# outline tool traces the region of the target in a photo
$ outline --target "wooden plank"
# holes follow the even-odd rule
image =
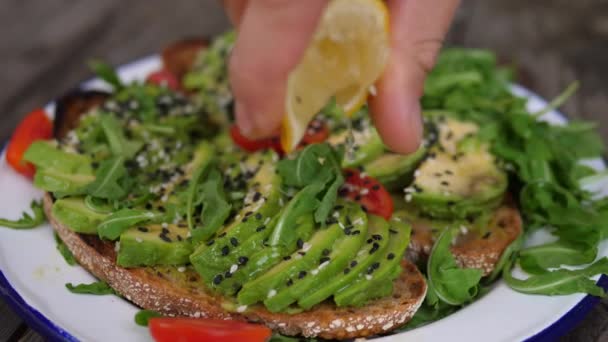
[[[22,321],[19,316],[14,313],[3,299],[0,299],[0,341],[7,341],[17,330],[22,323]]]

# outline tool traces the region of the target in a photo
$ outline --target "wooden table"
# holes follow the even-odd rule
[[[1,91],[0,96],[0,141],[5,141],[16,124],[26,112],[65,92],[91,75],[84,62],[92,58],[101,58],[116,65],[158,51],[168,42],[184,36],[213,35],[226,29],[228,24],[216,1],[186,0],[175,2],[156,0],[126,2],[117,0],[91,1],[34,1],[6,0],[0,3],[0,39]],[[494,49],[506,60],[514,62],[523,70],[526,77],[525,84],[543,96],[549,98],[554,97],[571,82],[578,79],[583,83],[581,89],[563,109],[568,116],[598,121],[601,134],[608,143],[608,120],[604,113],[608,107],[608,61],[608,0],[539,0],[535,1],[517,0],[470,0],[461,5],[447,44]],[[608,341],[608,302],[604,301],[572,332],[562,341]],[[0,341],[42,341],[41,337],[31,330],[0,299]]]

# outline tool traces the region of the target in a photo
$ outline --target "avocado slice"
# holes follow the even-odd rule
[[[351,117],[349,126],[342,124],[332,130],[332,134],[328,138],[327,142],[334,147],[341,147],[348,148],[347,142],[352,139],[353,151],[346,151],[342,164],[345,168],[358,166],[370,161],[381,155],[384,151],[385,147],[379,135],[371,122],[366,110],[360,110]]]
[[[337,223],[317,231],[307,243],[303,244],[299,250],[257,278],[245,284],[237,297],[239,303],[243,305],[249,305],[264,300],[277,294],[277,289],[279,289],[287,283],[289,279],[306,274],[305,272],[318,262],[325,252],[330,250],[335,241],[342,236],[344,236],[344,232],[340,225]]]
[[[476,137],[478,127],[473,123],[460,121],[449,117],[442,117],[439,126],[439,145],[431,149],[426,158],[414,173],[415,181],[405,189],[405,198],[407,202],[411,202],[419,207],[421,211],[434,217],[447,218],[463,218],[477,215],[485,211],[493,209],[499,205],[507,187],[507,175],[499,166],[496,159],[490,152],[487,145]]]
[[[276,215],[264,230],[268,233],[253,236],[240,248],[233,249],[238,256],[237,263],[231,265],[229,270],[224,273],[224,278],[218,287],[221,292],[228,295],[233,295],[247,282],[255,278],[265,272],[273,266],[279,263],[286,256],[294,252],[298,247],[299,241],[308,241],[312,235],[315,227],[313,216],[309,215],[300,217],[294,230],[295,241],[291,244],[286,246],[266,246],[264,243],[260,244],[256,241],[249,241],[261,239],[265,241],[275,225],[279,215]]]
[[[97,234],[97,227],[110,213],[100,212],[86,205],[84,197],[71,197],[56,200],[53,204],[52,209],[53,216],[66,227],[75,232],[83,234]]]
[[[415,169],[422,160],[426,153],[427,149],[425,147],[421,147],[415,152],[408,155],[402,155],[394,153],[385,153],[373,160],[363,165],[364,171],[370,176],[381,182],[386,189],[396,189],[410,183],[412,179],[412,175]]]
[[[232,222],[219,231],[215,237],[200,245],[190,257],[191,263],[209,287],[214,288],[221,282],[217,280],[234,264],[238,261],[239,253],[230,253],[233,249],[238,247],[255,234],[264,235],[267,231],[261,228],[268,224],[273,216],[280,210],[279,200],[281,196],[280,187],[281,179],[275,172],[274,164],[266,158],[261,158],[257,164],[258,170],[254,176],[250,178],[245,186],[249,188],[244,200],[243,208],[234,218]],[[260,247],[262,239],[260,239],[256,245]]]
[[[368,215],[368,230],[365,239],[366,243],[356,254],[356,256],[348,262],[349,271],[340,273],[334,272],[340,275],[335,277],[328,282],[319,283],[298,298],[298,306],[306,310],[328,298],[334,294],[334,293],[352,282],[377,259],[376,255],[382,254],[388,244],[389,228],[388,222],[382,218],[374,215]]]
[[[379,293],[375,291],[381,284],[390,283],[392,292],[392,281],[400,274],[401,270],[400,264],[406,249],[408,245],[411,231],[411,226],[400,218],[401,214],[397,213],[391,218],[389,232],[389,242],[385,251],[378,254],[378,259],[373,262],[368,268],[361,272],[356,280],[335,293],[334,298],[335,303],[339,306],[360,306],[370,299],[376,298],[381,295],[385,296],[386,288]]]
[[[187,239],[188,229],[186,225],[166,224],[154,224],[131,228],[120,235],[120,243],[117,256],[117,264],[122,267],[133,267],[163,265],[183,265],[188,263],[190,255],[193,249],[191,242]]]
[[[337,274],[343,274],[348,275],[351,270],[350,263],[365,242],[368,230],[367,217],[364,211],[358,206],[349,205],[349,209],[347,213],[353,223],[353,227],[347,229],[360,231],[356,234],[346,234],[338,239],[332,247],[331,253],[325,257],[330,259],[328,260],[321,258],[318,263],[313,265],[295,278],[282,288],[277,290],[277,295],[266,299],[264,303],[267,309],[272,312],[282,311],[295,302],[305,294],[313,291],[327,282],[333,282],[338,278]]]

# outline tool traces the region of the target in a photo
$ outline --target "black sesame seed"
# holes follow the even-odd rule
[[[208,246],[209,246],[213,245],[215,241],[212,239],[206,242],[207,247]]]
[[[378,243],[373,243],[372,247],[369,252],[371,254],[375,253],[379,248],[380,247]]]
[[[223,246],[221,250],[221,255],[224,256],[228,255],[230,251],[230,248],[227,246]]]
[[[291,256],[286,256],[282,258],[284,259],[282,260],[285,260],[286,261],[291,259]]]
[[[366,214],[368,211],[368,210],[366,206],[362,205],[361,206],[361,210],[365,212]]]
[[[141,226],[143,227],[138,227],[137,229],[142,232],[147,232],[150,230],[146,227],[145,227]]]
[[[321,264],[325,262],[330,260],[330,258],[328,257],[321,257],[319,260],[319,264]]]
[[[322,251],[322,255],[324,256],[328,256],[331,252],[329,249],[325,249]]]
[[[169,230],[166,228],[162,228],[161,233],[167,235],[165,234],[169,234]]]
[[[232,246],[237,247],[239,244],[237,238],[233,237],[230,238],[230,244],[231,242]]]
[[[219,235],[217,236],[220,238],[224,237],[225,235],[226,237],[226,232],[224,232]]]
[[[356,195],[354,199],[356,201],[360,201],[362,197],[360,195]]]
[[[488,239],[490,237],[491,233],[492,232],[487,232],[481,237],[484,239]]]
[[[382,235],[378,234],[373,234],[372,237],[373,239],[378,241],[382,240]]]
[[[304,271],[300,271],[298,274],[298,279],[300,279],[304,278],[307,274],[307,272],[303,270]]]
[[[261,226],[257,228],[256,227],[256,232],[260,232],[264,230],[266,227],[267,226],[263,225]]]
[[[225,271],[224,278],[225,278],[227,279],[232,277],[232,273],[229,272],[231,271],[227,271],[226,273]]]
[[[290,278],[289,278],[286,283],[286,287],[287,285],[288,287],[293,285],[293,280]]]
[[[147,210],[151,210],[153,207],[151,203],[147,203],[145,206],[145,207]]]
[[[380,189],[380,185],[376,184],[374,185],[373,185],[371,189],[374,191],[378,191]]]
[[[262,214],[258,212],[258,213],[255,214],[255,218],[258,220],[261,220],[262,218]]]
[[[447,169],[443,172],[448,175],[453,175],[453,172],[451,170]]]
[[[238,259],[238,264],[241,266],[246,265],[249,259],[245,256],[240,256]]]
[[[440,185],[441,184],[443,186],[449,186],[449,182],[445,181],[441,181]]]
[[[352,268],[356,266],[358,265],[356,264],[358,264],[356,260],[352,260],[354,261],[351,261],[350,266]]]
[[[177,239],[179,242],[183,241],[183,239],[181,235],[177,235]]]
[[[443,174],[438,172],[434,173],[434,176],[438,178],[441,177],[442,177]]]
[[[255,192],[255,193],[252,199],[253,199],[254,202],[256,202],[260,200],[262,196],[263,195],[259,192]]]
[[[338,211],[344,208],[344,206],[342,205],[336,205],[335,207],[334,205],[334,210]]]
[[[380,263],[379,262],[375,262],[370,266],[374,269],[378,269],[380,267]]]
[[[302,239],[298,239],[297,242],[297,246],[300,250],[301,248],[302,250],[304,243]]]
[[[344,274],[348,274],[350,271],[350,267],[349,269],[348,267],[344,269],[343,272]]]
[[[253,213],[254,212],[249,211],[245,213],[244,216],[247,217],[251,216]]]
[[[366,241],[368,244],[373,242],[375,240],[371,238],[370,238]]]
[[[307,254],[304,252],[298,252],[299,255],[304,256]]]
[[[393,229],[389,229],[390,234],[396,234],[399,232]]]
[[[390,253],[387,255],[387,259],[390,260],[394,259],[395,258],[395,254],[394,253]]]
[[[218,285],[223,281],[223,276],[220,274],[216,275],[213,279],[213,284]]]
[[[160,234],[159,236],[161,240],[165,241],[166,242],[171,243],[172,241],[169,237],[163,234]]]
[[[179,228],[187,228],[188,226],[189,225],[182,223],[180,223],[176,226]]]
[[[362,232],[360,230],[356,230],[352,232],[351,235],[358,235]]]

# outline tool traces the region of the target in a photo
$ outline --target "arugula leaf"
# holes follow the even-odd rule
[[[135,323],[140,326],[148,326],[149,322],[150,319],[159,317],[163,317],[163,315],[155,311],[149,310],[139,310],[141,311],[137,312],[134,318]]]
[[[144,143],[140,141],[131,141],[126,138],[122,127],[118,120],[113,115],[100,115],[100,124],[104,132],[112,153],[116,157],[123,157],[126,159],[130,159],[140,150]]]
[[[477,294],[482,273],[480,269],[459,268],[450,250],[451,241],[455,236],[456,230],[447,227],[439,236],[430,254],[427,266],[427,275],[430,286],[441,301],[454,306],[464,304],[472,300]]]
[[[61,254],[68,265],[73,266],[77,264],[77,262],[71,251],[69,250],[67,246],[62,240],[56,232],[54,232],[54,238],[56,243],[56,247],[60,254]]]
[[[0,226],[16,229],[30,229],[35,228],[39,226],[46,221],[46,216],[42,207],[42,202],[40,201],[33,200],[30,205],[31,211],[32,209],[33,216],[26,212],[23,212],[21,217],[17,220],[12,220],[4,219],[0,218]]]
[[[91,160],[88,156],[65,152],[55,147],[48,142],[44,141],[36,141],[29,146],[24,155],[23,159],[35,165],[37,169],[34,179],[34,185],[38,188],[47,191],[65,195],[82,193],[84,188],[95,179],[91,165]]]
[[[299,218],[311,213],[318,208],[321,203],[316,197],[323,186],[318,183],[314,183],[307,186],[298,192],[281,211],[277,216],[277,221],[268,240],[269,245],[274,247],[279,246],[287,247],[291,245],[297,237],[293,232],[293,228],[297,226],[296,222]]]
[[[503,271],[503,278],[509,287],[516,291],[528,294],[552,295],[566,295],[576,293],[585,293],[600,297],[605,297],[606,293],[590,277],[599,274],[608,274],[608,258],[602,258],[584,269],[574,270],[561,269],[537,275],[533,275],[524,280],[513,277],[512,272],[513,261],[510,261],[507,267]]]
[[[519,264],[527,273],[534,274],[544,273],[546,269],[559,267],[563,265],[576,265],[592,263],[595,259],[597,254],[597,248],[584,245],[578,245],[565,241],[560,240],[556,242],[525,248],[519,252]]]
[[[112,67],[105,63],[101,61],[97,60],[91,60],[88,64],[91,69],[97,74],[97,76],[106,82],[113,87],[115,91],[121,90],[125,87],[123,83],[116,72]]]
[[[521,248],[524,238],[524,234],[522,233],[512,242],[505,249],[502,253],[500,258],[495,265],[493,270],[488,276],[484,278],[484,284],[488,284],[492,282],[501,275],[502,271],[507,265],[510,260],[516,255]]]
[[[102,281],[92,283],[88,284],[82,284],[74,285],[70,283],[65,284],[66,288],[71,292],[77,294],[105,295],[116,294],[115,290],[111,288],[108,284]]]
[[[337,193],[340,186],[345,182],[341,172],[340,162],[343,158],[341,151],[335,150],[327,143],[310,145],[298,153],[294,160],[284,159],[278,163],[277,169],[283,180],[284,184],[298,188],[303,188],[312,184],[318,184],[314,186],[319,192],[316,196],[320,203],[315,210],[315,222],[320,223],[325,222],[331,211],[337,198]]]
[[[165,218],[165,214],[139,209],[122,209],[111,214],[102,222],[101,222],[97,228],[98,234],[101,238],[112,240],[118,239],[123,232],[137,224],[150,221],[154,222],[159,221]]]
[[[125,157],[113,157],[102,162],[97,171],[95,181],[88,185],[86,189],[86,193],[94,197],[115,200],[121,199],[127,195],[127,191],[120,182],[122,178],[127,175],[127,171],[124,165]]]
[[[202,222],[200,226],[195,226],[191,231],[193,241],[198,242],[206,240],[214,234],[224,223],[230,214],[232,206],[226,199],[223,187],[223,178],[217,170],[213,169],[209,173],[206,180],[198,189],[198,195],[202,208],[200,216]]]

